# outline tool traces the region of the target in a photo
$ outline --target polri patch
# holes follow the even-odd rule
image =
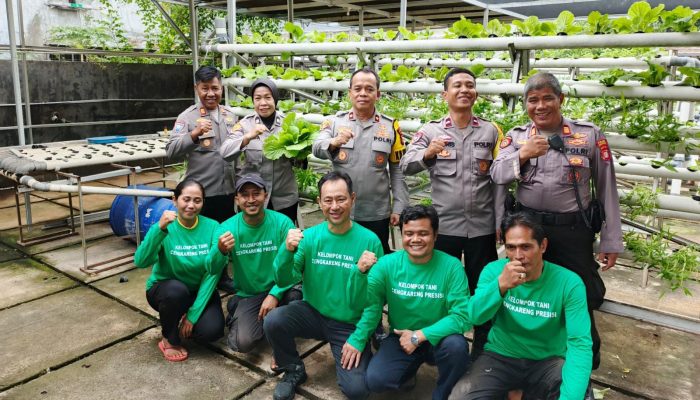
[[[601,159],[605,161],[610,161],[611,159],[611,155],[607,140],[603,138],[597,141],[596,144],[599,149],[600,153]]]
[[[502,149],[503,149],[509,146],[512,142],[512,137],[510,136],[506,136],[501,142],[499,147]]]
[[[184,129],[185,125],[185,123],[180,121],[177,121],[175,125],[173,130],[175,134],[179,134]]]

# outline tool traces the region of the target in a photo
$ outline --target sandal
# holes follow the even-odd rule
[[[182,353],[179,355],[168,354],[166,350],[177,349],[174,347],[166,347],[163,341],[164,340],[162,340],[158,342],[158,346],[166,360],[172,362],[180,362],[185,360],[189,357],[187,352]]]

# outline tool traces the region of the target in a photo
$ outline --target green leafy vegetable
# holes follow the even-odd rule
[[[678,67],[678,71],[684,75],[685,77],[679,85],[686,86],[700,87],[700,68],[696,67]]]
[[[453,23],[445,37],[454,38],[482,38],[486,36],[486,33],[482,24],[474,23],[467,19],[463,16],[460,16],[460,20]]]
[[[669,74],[663,66],[656,64],[652,63],[648,60],[645,60],[648,66],[648,70],[639,72],[631,76],[631,79],[641,81],[643,85],[653,87],[661,85],[664,78],[666,78]]]
[[[502,23],[497,19],[493,19],[488,22],[485,30],[486,34],[490,37],[501,37],[508,36],[511,32],[511,25]]]
[[[700,18],[700,12],[694,12],[690,7],[678,6],[670,11],[663,11],[661,15],[662,25],[662,29],[665,31],[686,32],[697,31],[699,28],[695,25]]]
[[[286,22],[284,26],[284,30],[288,32],[293,42],[298,43],[302,42],[305,36],[302,27],[291,22]]]
[[[628,11],[628,15],[630,22],[630,27],[632,32],[653,32],[655,27],[658,23],[661,13],[664,9],[664,5],[660,4],[656,7],[652,8],[646,1],[638,1],[631,5]]]
[[[557,34],[572,35],[581,32],[583,28],[575,23],[575,18],[574,14],[567,10],[562,11],[554,22],[555,26],[555,30]]]
[[[291,112],[284,117],[280,132],[276,135],[269,136],[265,141],[263,145],[263,153],[265,157],[271,160],[276,160],[282,157],[303,160],[309,156],[313,142],[319,131],[319,127],[316,125],[297,117],[295,113]]]
[[[592,11],[587,18],[587,22],[588,24],[586,29],[588,33],[593,34],[607,34],[612,32],[613,30],[612,22],[609,20],[609,16],[606,14],[602,14],[598,11]]]

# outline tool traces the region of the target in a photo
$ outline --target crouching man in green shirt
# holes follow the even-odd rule
[[[376,234],[349,219],[355,198],[350,177],[345,172],[330,172],[319,180],[319,203],[326,221],[303,231],[291,229],[275,260],[275,277],[277,285],[283,287],[303,280],[303,301],[298,301],[272,310],[264,320],[264,332],[273,349],[274,356],[280,369],[286,372],[276,388],[273,396],[274,400],[291,399],[295,396],[295,387],[307,380],[304,365],[296,349],[295,338],[302,337],[328,341],[335,360],[337,380],[344,395],[351,399],[365,399],[369,393],[364,381],[371,354],[366,341],[378,322],[369,318],[373,313],[372,306],[365,308],[366,291],[366,279],[364,275],[383,253],[381,243]]]
[[[370,391],[379,392],[398,389],[406,382],[413,379],[422,362],[438,365],[438,380],[432,396],[434,400],[446,400],[454,386],[470,365],[469,348],[463,333],[471,328],[468,318],[469,293],[466,275],[460,260],[434,248],[439,224],[437,212],[433,207],[418,205],[405,208],[400,216],[403,250],[382,257],[368,274],[368,304],[388,305],[388,317],[392,333],[382,341],[379,349],[370,362],[367,373],[367,384]],[[371,307],[373,325],[381,319],[381,307]]]
[[[493,324],[483,354],[455,387],[450,399],[488,399],[503,398],[512,389],[523,390],[523,398],[582,400],[586,394],[592,366],[592,344],[585,288],[581,279],[574,273],[558,265],[542,260],[547,246],[544,229],[528,213],[520,212],[506,217],[502,224],[507,258],[489,263],[481,274],[476,291],[469,304],[470,320],[477,325],[492,318]]]
[[[263,328],[262,321],[271,310],[282,304],[301,299],[302,295],[301,291],[289,285],[282,287],[275,285],[274,278],[273,263],[279,248],[284,246],[287,232],[295,227],[288,216],[264,207],[267,194],[265,181],[258,174],[247,174],[238,180],[236,186],[236,201],[240,212],[222,223],[217,234],[219,246],[209,254],[215,261],[206,265],[228,266],[229,259],[232,265],[233,287],[236,293],[227,302],[228,316],[225,322],[229,329],[227,341],[232,350],[244,353],[250,352],[263,337]]]

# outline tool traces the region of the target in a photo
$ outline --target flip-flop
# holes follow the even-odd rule
[[[158,341],[158,346],[166,360],[172,362],[180,362],[185,360],[189,357],[187,353],[182,354],[178,356],[172,355],[168,355],[165,351],[171,348],[166,348],[162,340]]]

